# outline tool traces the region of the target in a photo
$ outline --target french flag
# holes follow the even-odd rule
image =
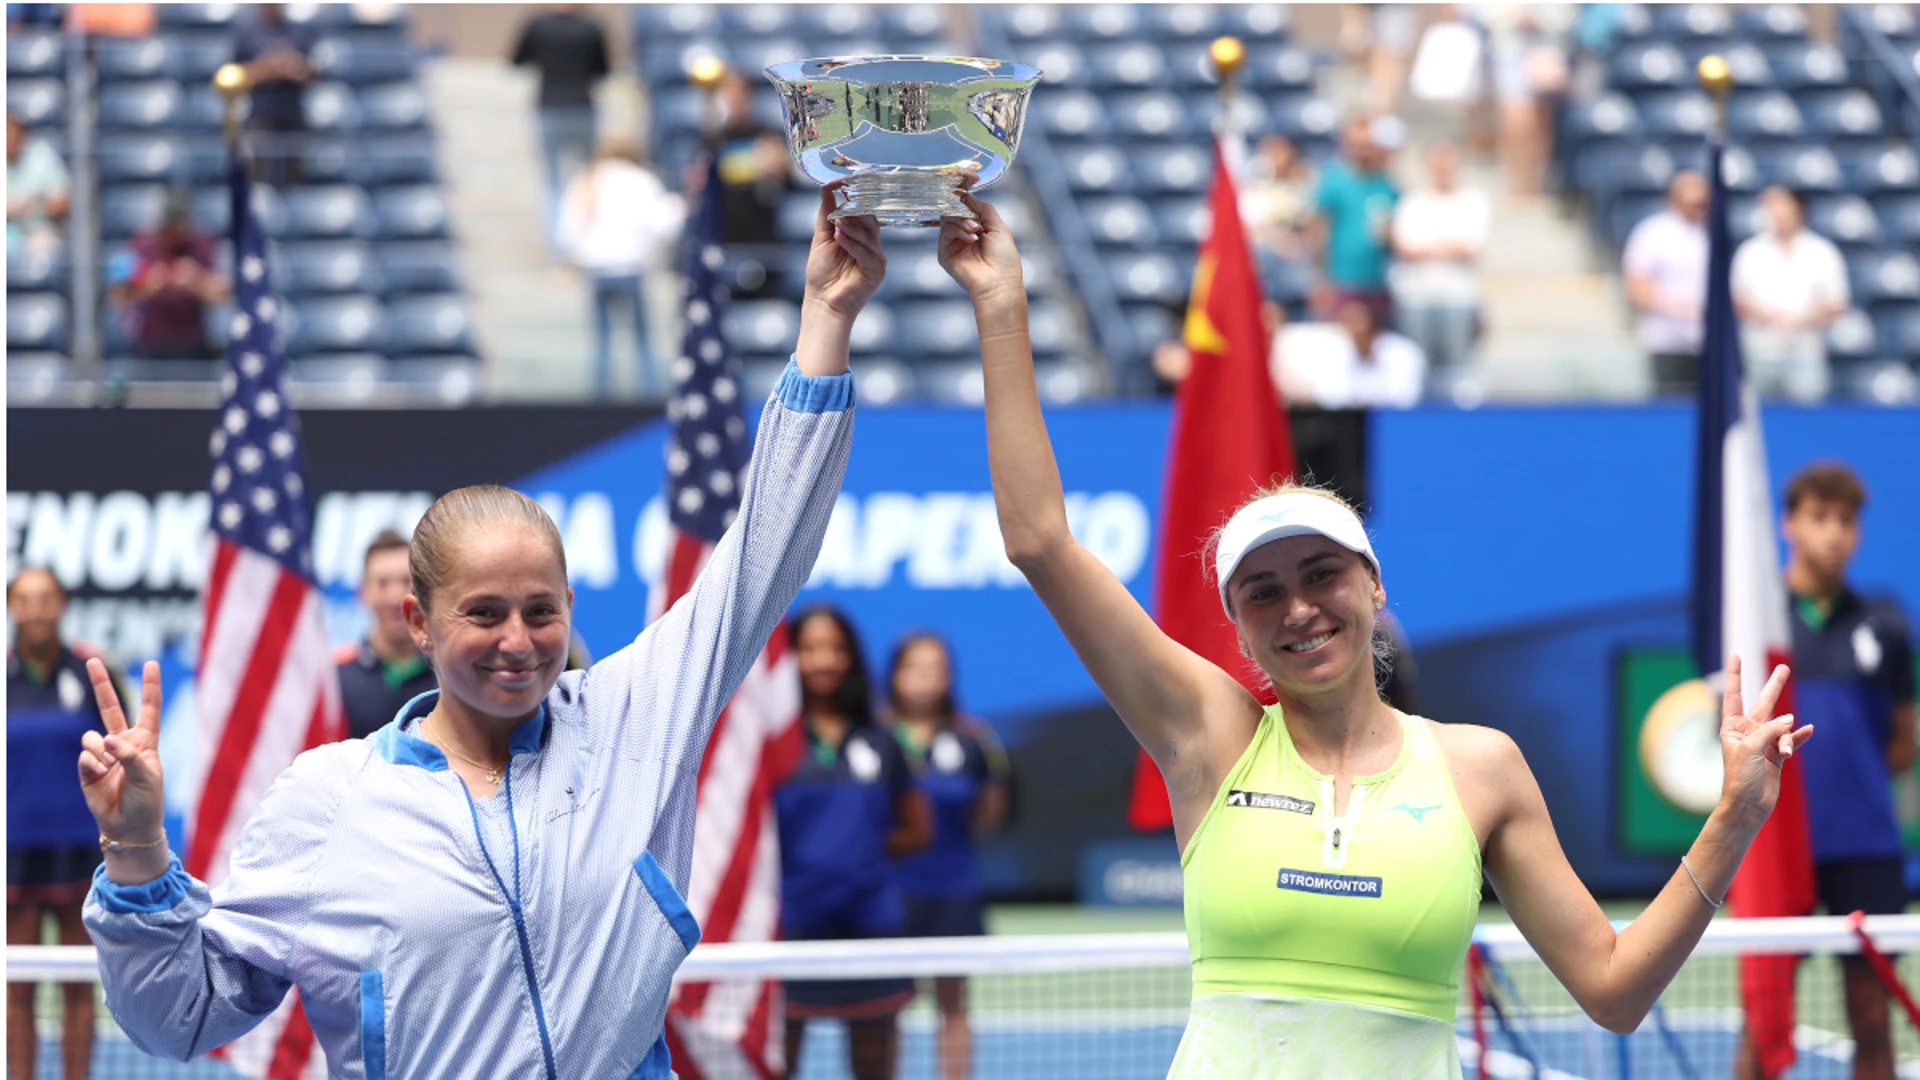
[[[1720,677],[1729,653],[1741,657],[1744,701],[1755,702],[1772,670],[1792,657],[1787,601],[1774,539],[1775,521],[1756,395],[1745,381],[1730,281],[1733,254],[1722,165],[1723,145],[1717,137],[1708,149],[1711,188],[1709,276],[1699,383],[1698,476],[1693,568],[1693,649],[1699,672],[1711,681]],[[1809,915],[1814,906],[1813,866],[1803,783],[1797,757],[1784,761],[1779,800],[1738,871],[1730,895],[1733,913],[1744,918]],[[1776,1078],[1794,1063],[1794,956],[1754,956],[1741,958],[1741,988],[1748,1030],[1763,1076]],[[1776,716],[1793,711],[1791,681],[1776,707]]]

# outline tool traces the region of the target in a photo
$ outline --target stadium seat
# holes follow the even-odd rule
[[[917,362],[914,367],[915,380],[921,399],[931,402],[977,407],[984,399],[984,377],[978,360],[957,360],[946,359]]]
[[[643,40],[640,46],[640,65],[642,73],[652,86],[684,86],[695,64],[709,57],[727,61],[729,47],[719,38],[703,34],[692,39]]]
[[[449,212],[444,195],[437,186],[424,185],[381,190],[374,195],[373,203],[381,237],[388,240],[436,239],[447,235]]]
[[[795,304],[784,299],[737,301],[727,310],[724,321],[725,330],[734,346],[744,353],[781,353],[790,351],[798,335],[798,311]]]
[[[126,80],[145,80],[174,77],[175,49],[170,38],[163,34],[144,38],[100,38],[95,41],[96,70],[102,83]]]
[[[1154,303],[1132,303],[1125,306],[1124,312],[1139,355],[1148,356],[1154,347],[1165,341],[1177,340],[1181,334],[1181,323],[1170,305]]]
[[[1097,39],[1121,40],[1137,38],[1141,27],[1140,9],[1134,5],[1114,3],[1097,3],[1084,5],[1068,5],[1063,15],[1061,29],[1067,35],[1080,40]]]
[[[1095,241],[1101,245],[1130,247],[1151,245],[1159,241],[1156,224],[1146,204],[1136,198],[1124,196],[1084,200],[1083,211]]]
[[[383,389],[382,384],[390,379],[387,360],[378,354],[362,353],[334,353],[310,356],[289,363],[287,377],[289,392],[297,405],[316,398],[332,406],[371,404]]]
[[[1275,97],[1266,103],[1271,117],[1271,128],[1298,143],[1334,138],[1340,115],[1331,100],[1323,97],[1301,94]],[[1260,128],[1242,128],[1242,130],[1263,130]]]
[[[1047,300],[1035,300],[1030,304],[1029,335],[1036,356],[1057,353],[1065,348],[1072,335],[1067,315],[1058,302]],[[969,345],[977,348],[977,339]]]
[[[457,354],[453,355],[399,357],[389,358],[386,368],[387,378],[396,385],[426,388],[446,406],[455,407],[471,403],[485,388],[485,373],[483,364],[470,355]]]
[[[1697,89],[1645,95],[1639,99],[1638,108],[1642,129],[1647,136],[1664,139],[1685,137],[1691,139],[1703,138],[1714,122],[1714,105],[1706,93]]]
[[[7,72],[9,84],[16,79],[45,77],[63,78],[67,67],[62,35],[56,31],[10,28],[6,34]]]
[[[1221,13],[1214,5],[1202,4],[1167,3],[1148,5],[1139,9],[1144,32],[1155,40],[1170,41],[1180,40],[1206,43],[1221,32]]]
[[[1806,124],[1809,136],[1817,140],[1879,138],[1883,132],[1882,113],[1869,92],[1859,89],[1803,92],[1795,96]]]
[[[7,110],[31,128],[65,127],[65,85],[60,80],[48,78],[19,78],[9,77],[6,88]]]
[[[1130,148],[1128,153],[1137,171],[1137,186],[1141,191],[1156,194],[1183,194],[1204,192],[1210,180],[1212,167],[1211,151],[1204,145],[1187,145],[1149,144]]]
[[[1639,112],[1631,99],[1617,92],[1608,92],[1589,102],[1570,104],[1562,114],[1561,135],[1571,152],[1592,141],[1610,139],[1638,139],[1645,133]]]
[[[860,313],[853,326],[850,337],[850,347],[863,355],[891,351],[894,341],[894,317],[889,305],[882,302],[871,302]]]
[[[298,304],[288,304],[282,322],[289,357],[296,358],[327,352],[382,352],[387,348],[389,316],[376,296],[360,295],[308,300]]]
[[[1920,263],[1910,251],[1889,251],[1874,253],[1863,253],[1850,260],[1848,267],[1855,303],[1874,308],[1887,303],[1920,303]]]
[[[691,86],[662,86],[651,94],[654,130],[698,132],[703,128],[709,96],[706,92]]]
[[[770,37],[798,32],[793,15],[795,9],[784,5],[766,4],[724,6],[719,9],[718,31],[729,38],[750,37]]]
[[[1084,53],[1076,46],[1062,41],[1053,41],[1040,46],[1034,53],[1031,63],[1043,71],[1043,82],[1049,87],[1083,85],[1088,78],[1088,62]]]
[[[303,109],[308,131],[321,135],[350,133],[358,129],[362,122],[358,96],[353,87],[343,82],[326,80],[309,86],[303,98]]]
[[[1063,89],[1032,99],[1030,107],[1043,130],[1053,137],[1069,139],[1104,139],[1110,136],[1111,128],[1102,98],[1088,91]]]
[[[67,269],[61,257],[55,253],[30,251],[24,249],[8,253],[6,260],[6,288],[9,293],[22,292],[66,292]]]
[[[1854,308],[1842,314],[1826,331],[1826,340],[1830,364],[1837,366],[1871,360],[1878,354],[1878,339],[1873,319],[1863,310]]]
[[[375,248],[376,263],[388,294],[450,292],[458,289],[454,252],[449,244],[443,241],[412,241],[396,243],[380,243]]]
[[[170,68],[167,74],[189,85],[203,84],[224,64],[232,60],[233,52],[233,41],[230,34],[218,31],[198,32],[177,31],[167,35]]]
[[[394,300],[387,309],[392,352],[396,355],[472,354],[471,323],[465,298],[458,294],[423,294]]]
[[[889,267],[883,290],[889,289],[900,296],[923,298],[949,298],[959,295],[959,287],[939,264],[937,251],[930,246],[904,248],[896,247],[889,252]],[[1034,275],[1028,274],[1027,281],[1037,280]]]
[[[1631,194],[1621,196],[1612,202],[1604,217],[1602,232],[1615,247],[1624,247],[1634,228],[1641,222],[1663,210],[1666,204],[1665,196],[1650,194]]]
[[[1805,38],[1809,28],[1807,16],[1801,5],[1781,3],[1743,4],[1736,7],[1734,13],[1735,31],[1740,38],[1747,40],[1772,40],[1791,41]]]
[[[120,181],[167,181],[177,178],[185,167],[186,149],[180,140],[161,136],[121,135],[99,149],[99,166],[102,182],[109,183]]]
[[[1103,255],[1102,259],[1121,299],[1127,302],[1154,302],[1166,304],[1176,303],[1187,295],[1187,282],[1178,262],[1169,255],[1158,252],[1114,252]]]
[[[913,360],[978,354],[978,334],[971,305],[963,300],[904,303],[898,306],[895,319],[897,353]]]
[[[64,352],[66,347],[69,313],[66,298],[55,293],[30,293],[9,291],[7,298],[7,344],[9,351],[16,349]]]
[[[1920,248],[1920,194],[1907,192],[1881,195],[1873,201],[1884,232],[1884,238],[1889,244]]]
[[[795,5],[784,8],[792,19],[792,32],[808,38],[845,39],[866,31],[874,20],[870,13],[857,6],[836,5]],[[870,55],[843,52],[836,47],[833,51],[835,55]]]
[[[1120,193],[1130,191],[1134,185],[1128,157],[1115,147],[1102,145],[1096,146],[1061,148],[1059,155],[1070,185],[1075,191],[1094,193]]]
[[[368,245],[357,242],[325,242],[321,243],[291,245],[286,249],[282,263],[283,273],[275,280],[289,297],[298,298],[313,294],[354,293],[379,293],[383,291],[377,264]]]
[[[1273,40],[1284,38],[1291,29],[1291,10],[1289,5],[1269,3],[1226,5],[1220,8],[1221,22],[1219,33],[1238,36],[1248,40]]]
[[[1157,232],[1162,243],[1186,246],[1204,242],[1210,222],[1210,207],[1205,197],[1173,197],[1156,200],[1152,208]]]
[[[1726,61],[1735,86],[1741,91],[1749,91],[1771,89],[1774,84],[1771,64],[1766,54],[1759,47],[1747,42],[1738,42],[1715,47],[1713,51],[1718,53]]]
[[[1876,28],[1897,42],[1903,42],[1920,37],[1920,17],[1910,4],[1882,3],[1873,5],[1868,9],[1868,13]]]
[[[164,79],[147,80],[108,84],[101,87],[98,100],[99,126],[104,130],[149,130],[177,126],[185,117],[185,96],[179,83]]]
[[[717,31],[720,8],[712,5],[688,3],[634,5],[631,9],[634,25],[641,40],[650,40],[664,36],[683,36]]]
[[[434,146],[427,132],[362,136],[345,144],[346,154],[342,166],[344,178],[354,183],[369,187],[433,183],[438,179]]]
[[[1920,305],[1909,304],[1887,309],[1875,318],[1876,335],[1881,353],[1910,363],[1920,359]]]
[[[1806,133],[1801,113],[1792,96],[1780,91],[1735,94],[1729,104],[1727,120],[1730,139],[1751,141],[1798,139]]]
[[[878,14],[880,23],[879,32],[890,40],[906,39],[912,41],[921,41],[946,36],[949,31],[946,10],[934,5],[897,4],[877,7],[874,13]],[[948,53],[932,53],[936,55],[953,55]]]
[[[1052,5],[1024,4],[1003,8],[986,5],[977,9],[982,18],[999,18],[1009,37],[1016,43],[1050,38],[1061,32],[1062,18],[1060,9]]]
[[[1626,90],[1663,89],[1678,89],[1692,86],[1694,77],[1693,68],[1677,47],[1664,41],[1646,44],[1625,46],[1614,53],[1609,62],[1609,81],[1613,87]]]
[[[1770,48],[1770,65],[1776,85],[1790,91],[1828,87],[1839,87],[1847,84],[1848,72],[1845,59],[1837,49],[1829,45],[1810,43],[1793,43]]]
[[[1040,398],[1045,404],[1069,404],[1083,400],[1097,388],[1097,379],[1080,361],[1064,358],[1050,361],[1045,360],[1035,361],[1034,376]]]
[[[289,215],[289,237],[310,239],[353,238],[372,238],[379,226],[365,190],[352,185],[325,185],[296,188],[286,198]]]
[[[232,24],[240,5],[232,3],[186,3],[182,4],[155,4],[158,25],[162,27],[205,28],[226,28]]]
[[[1167,86],[1178,89],[1197,89],[1216,86],[1218,77],[1206,43],[1176,44],[1165,46],[1167,58]],[[1197,6],[1180,6],[1175,10],[1200,10]]]
[[[769,66],[816,54],[816,50],[797,38],[735,40],[729,50],[733,66],[754,76],[758,82],[759,73]],[[772,105],[772,112],[777,119],[781,115],[777,100],[772,94],[757,93],[752,96],[757,109]]]
[[[1765,183],[1777,183],[1806,192],[1834,192],[1844,190],[1845,182],[1838,159],[1824,145],[1786,147],[1771,151],[1761,151],[1756,156]]]
[[[310,60],[314,69],[326,78],[356,84],[391,82],[414,77],[414,60],[410,47],[385,35],[371,35],[355,32],[324,37],[313,49]]]
[[[1825,195],[1808,198],[1806,208],[1806,224],[1811,230],[1840,244],[1854,246],[1878,244],[1882,231],[1880,221],[1871,204],[1856,195]]]
[[[1165,82],[1166,56],[1153,42],[1131,41],[1123,43],[1091,46],[1088,51],[1088,67],[1091,85],[1097,88],[1129,88],[1146,89],[1160,86]]]
[[[162,216],[166,195],[166,186],[161,184],[122,184],[103,188],[100,200],[100,219],[103,238],[111,240],[122,239],[156,226]]]
[[[1729,37],[1734,30],[1732,15],[1728,8],[1719,4],[1676,4],[1669,6],[1663,5],[1656,8],[1654,18],[1656,35],[1669,39],[1684,41],[1710,41]]]
[[[1911,147],[1897,144],[1884,144],[1880,146],[1844,151],[1839,162],[1848,184],[1853,190],[1865,193],[1892,192],[1910,192],[1920,185],[1920,166]]]
[[[1293,89],[1310,89],[1314,74],[1314,63],[1311,54],[1302,49],[1293,47],[1266,47],[1257,45],[1250,49],[1240,77],[1244,85],[1253,92]]]
[[[6,360],[7,377],[6,394],[10,405],[31,404],[45,402],[55,394],[62,385],[79,380],[78,375],[70,359],[63,354],[51,352],[26,352],[9,350]]]
[[[1109,107],[1113,132],[1121,138],[1153,140],[1186,137],[1192,130],[1185,106],[1179,97],[1167,91],[1145,91],[1114,96]]]
[[[1576,158],[1575,174],[1589,190],[1605,194],[1620,192],[1664,192],[1679,166],[1672,153],[1659,144],[1619,142],[1593,144],[1581,151]]]
[[[891,358],[876,356],[865,356],[860,360],[854,375],[857,400],[868,405],[886,405],[914,399],[920,395],[914,367]]]
[[[184,131],[222,131],[227,112],[226,99],[204,79],[196,79],[182,84],[183,99],[176,122]]]

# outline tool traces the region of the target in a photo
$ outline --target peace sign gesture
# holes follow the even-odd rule
[[[89,731],[83,736],[78,768],[83,794],[104,836],[134,844],[147,842],[163,835],[164,793],[158,742],[162,698],[158,663],[150,660],[143,667],[141,697],[137,719],[129,725],[114,685],[102,660],[88,659],[86,666],[106,732]],[[165,847],[153,848],[164,858]]]
[[[1811,738],[1814,729],[1811,725],[1795,728],[1791,714],[1775,718],[1771,714],[1786,684],[1790,670],[1783,664],[1774,669],[1752,711],[1744,710],[1740,660],[1737,655],[1728,657],[1721,736],[1725,769],[1721,805],[1739,821],[1757,829],[1771,813],[1779,794],[1781,770],[1786,759]]]

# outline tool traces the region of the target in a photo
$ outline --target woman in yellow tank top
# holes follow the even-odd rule
[[[1165,636],[1102,562],[1073,539],[1035,385],[1019,256],[1005,225],[989,205],[967,197],[979,220],[943,222],[938,257],[972,299],[981,336],[990,463],[1006,554],[1031,583],[1114,708],[1166,776],[1186,881],[1186,921],[1194,965],[1194,1003],[1172,1074],[1182,1080],[1459,1077],[1452,1018],[1484,873],[1521,932],[1591,1017],[1613,1031],[1634,1030],[1697,942],[1778,795],[1781,762],[1812,733],[1771,712],[1787,673],[1777,668],[1746,711],[1737,658],[1730,658],[1721,738],[1727,773],[1720,802],[1681,865],[1639,919],[1617,931],[1574,873],[1557,841],[1540,789],[1516,744],[1498,730],[1405,716],[1382,702],[1374,684],[1375,617],[1387,601],[1380,567],[1358,517],[1334,495],[1290,484],[1262,493],[1233,516],[1210,545],[1223,606],[1246,656],[1270,678],[1279,703],[1266,709],[1231,676]]]

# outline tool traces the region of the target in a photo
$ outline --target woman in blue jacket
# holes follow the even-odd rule
[[[672,976],[700,934],[682,898],[690,875],[697,775],[712,725],[810,572],[837,495],[852,436],[852,380],[845,367],[852,322],[885,273],[877,225],[871,218],[830,223],[831,191],[822,193],[796,354],[764,409],[737,516],[688,594],[630,644],[584,671],[566,671],[572,600],[558,531],[536,504],[504,488],[463,488],[440,498],[416,526],[406,618],[420,648],[432,660],[440,689],[416,698],[372,738],[325,745],[300,755],[273,785],[234,845],[229,875],[216,893],[184,872],[161,833],[163,786],[157,747],[161,697],[157,665],[147,664],[137,716],[128,722],[98,662],[88,665],[107,730],[84,737],[78,773],[107,854],[85,907],[110,1009],[140,1049],[183,1060],[222,1045],[256,1025],[297,985],[306,1016],[335,1078],[670,1077],[663,1023]]]

